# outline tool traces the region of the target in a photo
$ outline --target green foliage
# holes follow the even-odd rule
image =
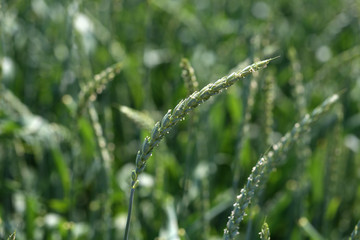
[[[240,232],[234,239],[259,239],[259,231],[265,232],[264,216],[271,229],[271,239],[357,239],[360,215],[360,87],[359,2],[354,0],[335,0],[310,2],[277,0],[273,1],[168,1],[164,0],[142,1],[55,1],[51,0],[11,1],[1,0],[0,8],[0,239],[16,239],[35,239],[121,239],[124,235],[128,211],[132,176],[138,183],[134,197],[129,239],[218,239],[222,237],[228,221],[242,187],[253,187],[254,193],[243,212],[243,218],[234,227]],[[254,62],[280,55],[264,70],[251,74],[223,92],[205,102],[180,122],[193,106],[181,99],[203,99],[215,85],[207,85],[240,70]],[[296,139],[285,134],[314,111],[319,115],[322,101],[342,91],[341,96],[330,110],[297,133]],[[143,158],[136,162],[136,154],[140,148],[147,157],[149,148],[159,143],[159,131],[150,131],[158,120],[163,140],[149,161]],[[269,152],[275,154],[272,167],[260,169],[258,159],[269,159]],[[276,146],[287,139],[293,145],[276,155]],[[266,172],[261,176],[255,176],[254,171]],[[146,136],[152,137],[142,145]]]

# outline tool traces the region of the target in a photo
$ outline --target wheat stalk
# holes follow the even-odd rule
[[[174,109],[170,110],[163,116],[162,120],[156,123],[153,129],[150,137],[146,137],[141,148],[138,152],[136,158],[136,167],[132,172],[132,178],[128,216],[125,231],[125,239],[128,239],[129,228],[134,192],[138,184],[138,177],[144,170],[148,160],[152,154],[154,147],[158,145],[165,135],[167,133],[180,121],[184,119],[185,115],[190,112],[199,105],[207,100],[212,96],[218,94],[243,78],[254,72],[266,67],[269,62],[276,58],[271,58],[266,60],[260,61],[248,66],[241,71],[235,72],[216,81],[207,85],[199,91],[196,91],[187,98],[180,101]]]
[[[306,108],[307,102],[306,104],[305,90],[302,71],[300,63],[298,59],[297,53],[295,48],[290,48],[288,52],[289,60],[290,58],[293,74],[292,72],[293,77],[290,80],[290,84],[292,85],[293,91],[292,95],[295,98],[297,110],[299,111],[300,116],[303,116],[306,112]]]
[[[110,174],[112,160],[113,158],[110,153],[107,146],[108,145],[104,135],[103,129],[99,121],[99,117],[97,112],[93,103],[89,103],[88,110],[90,118],[94,131],[96,138],[97,144],[99,148],[101,158],[103,162],[107,174]]]
[[[245,77],[251,73],[266,67],[269,62],[274,59],[268,59],[253,64],[238,72],[235,72],[218,80],[214,83],[210,83],[199,91],[196,91],[186,99],[181,100],[173,110],[170,109],[164,116],[161,121],[156,123],[153,129],[150,137],[146,137],[142,145],[142,148],[138,151],[136,159],[136,168],[132,174],[132,188],[136,187],[138,180],[138,175],[145,170],[147,161],[151,155],[154,148],[171,129],[175,125],[184,118],[186,114],[199,105],[207,100],[212,96],[217,94],[231,86],[240,79]]]
[[[300,136],[307,130],[310,125],[318,120],[321,115],[327,112],[330,108],[339,98],[339,94],[334,94],[323,102],[320,106],[314,109],[311,114],[307,114],[300,122],[295,124],[291,131],[285,134],[278,143],[273,145],[271,150],[270,150],[262,157],[260,159],[252,170],[246,185],[242,189],[235,202],[224,232],[224,239],[228,240],[233,239],[240,233],[238,231],[240,223],[246,215],[245,211],[255,197],[258,190],[264,186],[266,178],[274,168],[282,163],[282,157],[292,144],[298,140]]]

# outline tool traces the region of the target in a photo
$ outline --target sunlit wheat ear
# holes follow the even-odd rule
[[[151,155],[154,148],[169,131],[191,111],[199,105],[209,99],[210,97],[219,93],[231,86],[236,82],[252,73],[265,67],[272,59],[269,59],[252,64],[240,71],[233,73],[214,82],[209,84],[200,90],[195,92],[187,98],[180,101],[174,109],[168,111],[161,120],[155,124],[150,137],[146,137],[140,150],[138,151],[136,159],[136,168],[133,172],[132,177],[132,187],[135,187],[138,180],[138,175],[145,170],[147,161]]]
[[[195,74],[195,72],[188,59],[184,58],[181,61],[180,66],[182,69],[182,73],[181,75],[184,81],[186,87],[189,93],[190,94],[197,90],[198,90],[198,83]]]
[[[136,110],[132,108],[125,106],[119,106],[118,108],[122,114],[123,114],[128,118],[134,122],[140,129],[152,130],[153,126],[154,126],[155,122],[150,115],[144,112]]]
[[[11,132],[6,133],[23,140],[29,144],[29,145],[33,145],[38,143],[44,146],[49,147],[56,145],[63,141],[71,140],[70,133],[67,128],[59,124],[55,123],[51,123],[42,117],[34,114],[10,91],[3,86],[0,85],[0,111],[5,115],[7,120],[17,124],[19,128],[13,128],[15,129]],[[0,125],[0,133],[2,132]]]
[[[259,189],[263,188],[268,176],[271,172],[273,170],[282,163],[286,153],[290,146],[294,143],[305,133],[309,126],[318,120],[321,115],[327,112],[339,98],[339,94],[335,94],[327,99],[319,106],[313,110],[311,114],[307,114],[300,122],[295,124],[291,131],[287,132],[278,143],[274,144],[270,150],[261,158],[253,168],[246,184],[241,190],[233,206],[233,210],[230,215],[224,233],[224,240],[234,239],[239,234],[238,229],[241,222],[246,214],[245,212],[248,207],[255,198]]]
[[[95,101],[98,94],[102,93],[102,92],[106,87],[107,84],[115,78],[116,74],[118,74],[121,70],[123,65],[122,62],[113,65],[109,67],[100,73],[94,76],[94,78],[83,86],[80,91],[78,95],[77,114],[77,115],[81,115],[83,110],[86,106],[89,101]]]
[[[265,221],[262,226],[261,232],[259,233],[260,237],[261,240],[270,240],[270,230],[268,225],[266,221]]]
[[[360,220],[355,227],[349,239],[350,240],[360,240]]]

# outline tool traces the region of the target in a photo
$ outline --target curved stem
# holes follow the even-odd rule
[[[132,210],[133,201],[135,189],[136,188],[132,187],[131,190],[129,202],[128,214],[127,219],[125,231],[124,240],[128,240],[130,225],[131,216]],[[134,180],[131,185],[132,186],[134,186]]]

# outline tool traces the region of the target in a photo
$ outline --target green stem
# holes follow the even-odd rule
[[[129,203],[128,213],[126,225],[125,229],[124,240],[128,240],[130,225],[131,216],[132,210],[133,201],[135,189],[135,187],[132,187],[131,189]],[[132,186],[134,186],[135,182],[133,181],[131,185]]]

